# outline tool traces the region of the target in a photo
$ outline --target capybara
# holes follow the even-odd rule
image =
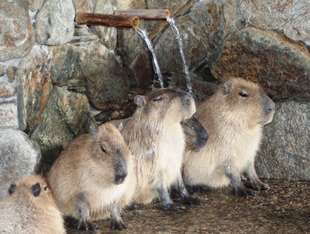
[[[220,85],[216,93],[199,105],[196,116],[208,132],[208,140],[204,148],[197,152],[187,152],[184,159],[183,178],[186,185],[205,185],[211,187],[222,187],[231,184],[233,187],[236,195],[255,195],[254,191],[245,187],[241,180],[241,174],[246,173],[251,181],[252,187],[256,190],[268,190],[270,187],[266,184],[262,183],[257,176],[254,165],[255,157],[261,141],[263,126],[272,121],[275,109],[275,104],[265,93],[259,85],[249,81],[239,78],[232,78]]]
[[[137,184],[134,198],[134,202],[138,204],[146,204],[151,202],[154,198],[158,197],[164,209],[181,209],[184,207],[176,206],[170,197],[169,192],[170,187],[175,185],[186,203],[193,204],[199,204],[200,200],[193,197],[187,192],[182,179],[181,172],[185,147],[185,139],[183,130],[180,122],[189,118],[195,113],[196,109],[195,102],[191,95],[183,91],[179,91],[170,89],[156,89],[144,95],[138,95],[134,97],[134,102],[138,107],[124,126],[122,133],[126,142],[135,158],[135,169]]]
[[[62,216],[54,201],[51,191],[44,178],[39,175],[27,175],[22,178],[10,186],[9,191],[9,196],[3,199],[0,203],[0,233],[17,233],[21,234],[25,233],[39,234],[43,233],[52,234],[62,234],[66,233]]]
[[[131,186],[135,187],[135,180],[132,173],[128,173],[133,170],[133,158],[129,149],[125,143],[121,133],[117,130],[115,126],[109,123],[105,123],[97,127],[90,127],[90,133],[83,134],[72,141],[68,145],[61,153],[52,166],[47,177],[53,193],[56,202],[62,213],[66,216],[72,217],[79,220],[78,229],[94,230],[99,227],[91,221],[102,219],[111,216],[111,229],[124,229],[126,227],[121,217],[121,210],[131,201],[133,190],[127,188]]]
[[[207,141],[208,137],[208,135],[206,131],[202,125],[197,119],[194,115],[192,117],[181,122],[183,129],[185,137],[185,145],[186,151],[187,151],[191,150],[197,152],[202,148],[204,147]],[[125,118],[127,119],[118,119],[110,121],[108,122],[113,124],[121,131],[129,119],[130,118]]]

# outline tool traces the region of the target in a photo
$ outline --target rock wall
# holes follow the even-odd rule
[[[26,132],[31,140],[39,144],[42,154],[42,158],[39,168],[48,168],[63,147],[75,137],[86,131],[90,122],[130,116],[134,109],[131,100],[134,94],[149,89],[154,77],[152,58],[143,40],[133,29],[98,26],[77,25],[73,20],[78,11],[112,14],[116,9],[161,8],[169,9],[183,38],[185,57],[190,71],[194,94],[197,101],[204,99],[213,94],[219,82],[233,76],[237,76],[260,83],[277,104],[277,110],[274,121],[266,127],[265,136],[257,162],[259,176],[271,178],[309,179],[310,163],[310,150],[306,143],[309,139],[310,63],[310,27],[308,22],[310,17],[310,3],[306,0],[200,0],[163,1],[77,0],[2,0],[0,6],[0,128]],[[181,88],[186,88],[184,69],[175,37],[166,20],[140,20],[140,28],[145,29],[153,43],[166,86]]]

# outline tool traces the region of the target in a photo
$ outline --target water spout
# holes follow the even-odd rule
[[[192,94],[193,93],[192,89],[191,80],[189,69],[187,64],[186,61],[183,48],[183,42],[178,29],[176,26],[175,21],[174,19],[169,17],[168,19],[167,17],[167,21],[172,29],[172,30],[174,33],[176,40],[178,41],[179,49],[182,59],[184,68],[184,72],[186,76],[187,86],[188,91]]]
[[[152,55],[153,64],[155,69],[155,73],[157,74],[158,80],[161,88],[164,88],[163,79],[158,62],[154,49],[152,45],[152,43],[150,39],[147,34],[146,30],[144,30],[137,28],[136,30],[139,35],[143,38],[148,48]],[[154,83],[153,86],[152,88],[154,88]]]

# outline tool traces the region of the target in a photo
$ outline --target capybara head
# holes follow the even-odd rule
[[[99,164],[101,164],[106,171],[108,175],[111,175],[111,182],[114,182],[116,184],[121,184],[127,176],[127,169],[126,160],[131,154],[129,149],[125,143],[123,137],[114,125],[109,123],[105,123],[98,127],[90,126],[90,132],[93,138],[93,148],[94,152],[93,156]]]
[[[249,81],[244,80],[240,78],[232,78],[227,81],[219,86],[219,91],[223,96],[224,103],[224,107],[223,111],[227,111],[231,117],[233,121],[239,120],[250,125],[250,128],[258,124],[264,125],[272,121],[275,110],[275,105],[273,101],[269,98],[259,85]]]
[[[196,107],[195,102],[192,96],[188,93],[183,91],[170,89],[165,89],[163,88],[154,90],[148,93],[144,96],[138,95],[134,97],[134,102],[137,106],[137,110],[143,108],[143,115],[147,118],[151,119],[164,120],[167,124],[172,123],[180,122],[185,119],[190,118],[196,111]],[[164,118],[168,115],[166,114],[169,113],[169,118]]]
[[[39,175],[28,175],[19,180],[15,183],[11,184],[9,191],[10,196],[14,197],[16,196],[20,196],[24,198],[27,193],[28,198],[32,199],[33,198],[37,198],[34,200],[38,202],[41,201],[47,204],[50,202],[54,205],[54,202],[51,191],[47,183],[44,178],[43,178]]]
[[[195,116],[192,116],[192,117],[181,122],[185,135],[186,143],[186,150],[189,150],[197,152],[201,150],[200,149],[204,147],[207,141],[208,137],[207,131],[205,129]]]

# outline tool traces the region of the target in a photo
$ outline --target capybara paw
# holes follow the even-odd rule
[[[180,206],[174,204],[174,203],[170,203],[162,206],[164,210],[167,210],[165,211],[170,210],[183,210],[187,209],[183,206]]]
[[[262,183],[258,183],[260,184],[252,184],[253,189],[258,190],[258,191],[261,190],[270,190],[270,186],[268,184]]]
[[[90,231],[88,230],[93,231],[97,231],[95,230],[99,229],[99,226],[92,222],[88,222],[80,221],[78,227],[79,230],[83,230]]]
[[[201,200],[192,196],[187,196],[189,197],[184,198],[183,203],[189,205],[200,205],[202,204]]]
[[[247,196],[251,195],[252,196],[256,196],[256,194],[253,190],[245,188],[241,188],[243,189],[239,189],[235,190],[236,197],[237,196]]]
[[[127,227],[123,221],[121,219],[120,221],[112,220],[111,223],[111,227],[109,227],[113,230],[120,230],[127,229]]]

